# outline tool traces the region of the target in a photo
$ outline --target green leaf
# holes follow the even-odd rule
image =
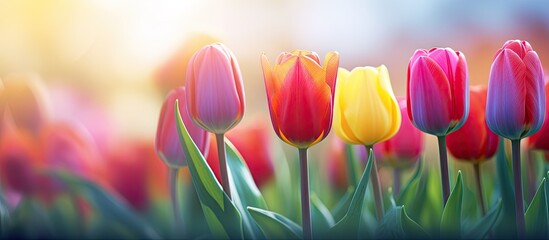
[[[342,238],[340,237],[356,238],[358,235],[361,218],[362,208],[364,204],[364,199],[366,190],[370,177],[370,173],[372,169],[373,156],[373,152],[371,149],[370,152],[367,165],[363,173],[360,181],[354,192],[352,199],[346,214],[341,220],[336,223],[334,227],[329,230],[329,236]]]
[[[116,234],[113,236],[120,236],[138,238],[160,238],[158,234],[149,224],[131,210],[124,204],[101,188],[96,184],[70,173],[62,171],[56,171],[49,174],[66,184],[70,191],[76,195],[82,196],[89,202],[92,207],[99,215],[97,220],[102,234],[110,230],[109,234]]]
[[[246,208],[261,229],[264,235],[268,239],[300,239],[302,236],[302,230],[300,226],[283,216],[279,214],[265,210],[257,208],[251,207]]]
[[[501,220],[496,223],[494,234],[496,238],[507,238],[510,236],[516,236],[516,223],[515,208],[514,191],[514,187],[512,183],[513,177],[510,173],[510,167],[506,158],[505,153],[505,146],[503,138],[499,136],[499,144],[496,156],[497,177],[498,179],[497,184],[498,188],[497,188],[501,196],[503,206]]]
[[[466,233],[464,238],[467,239],[483,239],[489,234],[491,229],[493,228],[496,223],[500,214],[503,204],[502,205],[502,200],[500,199],[495,207],[493,208],[480,220]]]
[[[220,185],[217,181],[212,171],[209,167],[204,158],[190,136],[181,118],[178,105],[179,105],[177,100],[174,108],[179,136],[185,157],[187,161],[192,181],[198,196],[209,227],[216,238],[243,238],[242,225],[242,218],[236,207],[223,191]]]
[[[332,227],[335,223],[333,217],[325,205],[321,201],[315,193],[312,193],[310,197],[311,205],[311,213],[313,229],[313,234],[315,238],[322,237],[325,232]]]
[[[231,181],[233,201],[241,213],[244,230],[244,237],[254,239],[263,238],[261,231],[247,210],[247,207],[253,207],[267,209],[267,206],[261,193],[256,185],[250,172],[246,164],[232,143],[227,139],[225,139],[227,160],[229,176]]]
[[[423,167],[423,161],[424,160],[420,159],[415,171],[413,175],[408,182],[403,188],[398,197],[397,201],[397,205],[407,205],[413,202],[416,196],[416,195],[421,177],[421,175]]]
[[[421,227],[421,226],[411,219],[408,216],[403,206],[394,206],[394,204],[386,214],[378,227],[375,234],[376,238],[386,239],[390,239],[415,238],[422,239],[429,238],[429,236]]]
[[[333,215],[335,221],[340,221],[347,212],[353,196],[354,192],[353,187],[349,187],[346,192],[341,198],[335,206],[332,211],[332,217]]]
[[[462,176],[461,171],[459,171],[456,183],[449,197],[445,207],[443,211],[441,223],[441,236],[453,238],[459,238],[461,235],[461,226],[463,194],[463,189]]]
[[[541,238],[545,239],[549,238],[548,231],[548,214],[545,184],[546,179],[544,177],[541,183],[536,192],[532,201],[526,211],[525,216],[525,221],[526,227],[527,237],[532,238]]]

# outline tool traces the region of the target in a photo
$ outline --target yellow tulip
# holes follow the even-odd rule
[[[368,66],[354,68],[351,72],[339,67],[335,98],[334,128],[337,134],[341,139],[350,144],[358,144],[370,146],[376,143],[384,141],[396,134],[400,127],[401,121],[401,115],[398,103],[392,89],[387,68],[383,65],[376,68]]]

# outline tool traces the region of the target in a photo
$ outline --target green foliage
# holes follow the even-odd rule
[[[248,211],[261,229],[264,235],[268,239],[300,239],[302,236],[302,228],[298,225],[290,220],[279,214],[265,210],[257,208],[252,207],[248,207]]]
[[[462,206],[463,200],[463,186],[461,170],[458,174],[456,183],[449,197],[443,212],[442,217],[440,229],[441,231],[441,236],[453,238],[459,238],[461,235]]]
[[[536,192],[533,199],[530,204],[526,211],[525,216],[525,221],[526,227],[527,237],[532,238],[541,238],[545,239],[549,238],[548,231],[548,214],[546,194],[546,184],[544,177]]]
[[[215,178],[213,173],[187,131],[179,112],[178,102],[175,103],[175,113],[179,135],[181,141],[184,154],[187,161],[193,184],[201,203],[202,209],[211,231],[216,238],[243,238],[242,224],[242,218],[237,208],[223,191],[220,185]]]

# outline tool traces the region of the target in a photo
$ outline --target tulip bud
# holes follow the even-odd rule
[[[548,110],[549,112],[549,108],[546,107],[549,105],[549,98],[546,97],[549,93],[549,82],[545,81],[545,92],[546,96],[545,103],[546,108],[545,109],[545,119],[542,126],[538,132],[532,135],[528,138],[528,146],[533,149],[543,150],[545,151],[549,151],[549,120],[548,122],[547,118],[549,115]]]
[[[272,145],[268,130],[268,127],[262,119],[257,119],[253,124],[245,127],[237,127],[232,131],[227,134],[227,137],[238,151],[246,163],[257,186],[260,187],[270,180],[274,175],[274,169],[272,157],[273,153],[271,147]]]
[[[449,48],[433,48],[429,50],[417,50],[411,58],[408,66],[407,89],[407,93],[408,115],[410,119],[417,128],[424,132],[438,136],[443,136],[460,128],[467,118],[469,107],[468,79],[467,64],[463,53],[455,51]]]
[[[498,136],[489,129],[486,123],[485,108],[486,110],[486,97],[487,91],[485,87],[471,87],[470,92],[470,113],[465,123],[461,128],[447,136],[447,147],[450,153],[459,160],[466,160],[475,162],[479,162],[491,158],[495,153],[499,144]]]
[[[155,141],[155,147],[158,155],[170,168],[178,168],[187,166],[187,164],[178,134],[174,109],[175,101],[179,99],[179,108],[182,120],[185,124],[190,135],[196,145],[203,154],[207,153],[209,134],[205,131],[194,124],[185,108],[186,104],[186,92],[184,87],[180,87],[171,91],[164,102],[161,110],[157,128],[157,133]]]
[[[262,65],[272,125],[277,135],[285,142],[300,149],[305,149],[323,140],[330,131],[332,123],[333,104],[339,59],[338,53],[332,51],[326,55],[323,67],[320,63],[317,53],[301,50],[295,50],[289,53],[281,53],[272,68],[265,54],[262,55]]]
[[[205,46],[196,52],[188,63],[186,79],[187,99],[187,109],[194,123],[205,130],[218,134],[223,134],[239,123],[244,114],[245,102],[242,78],[238,64],[236,59],[232,52],[222,44],[217,43]]]
[[[486,111],[486,120],[489,127],[493,132],[503,137],[513,140],[518,140],[531,135],[538,131],[541,127],[545,116],[545,102],[544,79],[543,69],[539,57],[528,42],[517,40],[512,40],[506,42],[503,46],[497,53],[491,68],[489,81]]]
[[[377,68],[371,67],[359,67],[354,69],[350,72],[340,67],[338,74],[338,82],[336,90],[335,102],[334,127],[337,134],[341,139],[350,144],[358,144],[370,146],[390,138],[398,131],[401,123],[401,114],[391,86],[388,70],[383,64]]]
[[[374,146],[376,158],[382,160],[382,164],[390,166],[394,168],[407,168],[413,166],[419,159],[424,147],[424,134],[416,128],[413,125],[409,118],[403,118],[398,132],[391,138]],[[401,114],[407,114],[407,105],[405,97],[397,97],[399,107]],[[381,157],[376,157],[378,153]]]

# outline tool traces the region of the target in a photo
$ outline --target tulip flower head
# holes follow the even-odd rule
[[[517,40],[512,40],[506,42],[503,46],[497,53],[491,68],[489,81],[486,111],[486,120],[488,125],[493,132],[503,137],[513,140],[518,140],[536,133],[541,128],[545,115],[545,102],[544,79],[543,69],[539,57],[528,42]]]
[[[428,51],[421,49],[416,51],[410,60],[408,67],[407,82],[407,93],[408,115],[410,119],[417,128],[424,132],[438,136],[443,136],[460,128],[467,118],[469,109],[468,76],[466,59],[463,53],[455,51],[449,48],[433,48]]]
[[[465,123],[461,128],[447,136],[447,145],[449,152],[459,160],[466,160],[474,162],[479,162],[491,158],[495,153],[499,144],[498,136],[491,131],[486,123],[485,110],[486,106],[487,90],[485,87],[476,86],[470,88],[470,113]]]
[[[203,154],[207,154],[207,149],[209,145],[209,133],[194,124],[188,112],[184,109],[186,105],[186,91],[184,87],[180,87],[171,91],[166,98],[161,110],[157,128],[157,134],[155,140],[155,145],[156,151],[160,159],[166,163],[170,168],[178,168],[187,166],[187,164],[180,141],[177,130],[175,114],[174,109],[175,101],[179,99],[179,105],[181,117],[186,126],[191,137],[196,145]]]
[[[285,142],[300,149],[305,149],[323,140],[328,134],[331,128],[335,87],[339,62],[339,56],[337,52],[331,52],[326,55],[323,66],[321,65],[319,57],[316,53],[303,50],[295,50],[288,53],[281,53],[272,68],[265,54],[262,55],[262,65],[272,125],[277,135]]]
[[[240,122],[244,114],[245,102],[242,78],[237,60],[232,52],[222,44],[217,43],[205,46],[196,52],[188,63],[186,78],[187,100],[187,108],[190,116],[195,124],[206,130],[217,134],[221,134],[226,132]]]
[[[415,128],[408,117],[403,117],[399,130],[394,136],[385,141],[379,143],[374,146],[375,153],[380,155],[380,157],[375,159],[380,159],[384,165],[388,165],[395,168],[406,168],[414,165],[419,159],[424,147],[424,133]],[[407,114],[407,105],[405,97],[397,97],[397,99],[400,109],[401,114]]]
[[[545,119],[543,124],[539,131],[528,138],[528,144],[530,148],[535,149],[547,151],[549,151],[549,120]],[[548,83],[546,79],[545,84],[545,92],[546,96],[545,103],[546,108],[545,109],[545,117],[546,119],[549,115],[549,108],[546,107],[549,105],[549,98],[546,97],[549,93],[549,81]],[[545,78],[549,80],[549,77]]]
[[[342,68],[339,69],[335,100],[334,128],[337,134],[341,139],[350,144],[359,144],[368,146],[372,146],[376,143],[387,140],[396,134],[400,127],[401,121],[401,115],[398,104],[393,92],[387,68],[383,65],[376,68],[372,67],[359,67],[355,68],[350,72]]]

